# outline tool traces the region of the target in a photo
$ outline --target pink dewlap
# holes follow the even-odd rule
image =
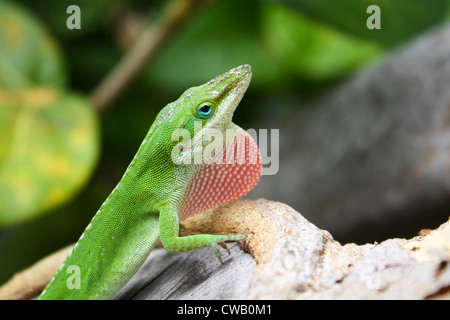
[[[214,156],[195,173],[187,188],[180,207],[179,216],[181,220],[196,214],[221,205],[240,199],[250,191],[256,185],[260,178],[262,170],[261,157],[256,143],[246,131],[239,129],[235,139],[231,142],[227,142],[223,152],[217,152]]]

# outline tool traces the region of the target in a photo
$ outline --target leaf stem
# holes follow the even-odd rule
[[[165,42],[191,15],[196,7],[209,1],[187,0],[171,0],[156,21],[146,26],[130,48],[118,64],[109,72],[104,79],[91,94],[91,100],[98,111],[101,111],[108,107],[111,103],[132,81],[145,64],[153,58]]]

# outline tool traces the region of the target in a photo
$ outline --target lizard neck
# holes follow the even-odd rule
[[[149,135],[144,141],[118,184],[103,204],[108,206],[111,204],[115,207],[122,207],[133,215],[133,212],[156,212],[161,210],[166,207],[177,208],[185,191],[187,185],[195,170],[195,165],[175,165],[171,158],[171,143],[166,139],[162,139],[153,135]],[[134,208],[137,204],[140,208]]]

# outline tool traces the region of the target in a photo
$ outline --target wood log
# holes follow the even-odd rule
[[[282,203],[263,200],[253,201],[239,201],[186,219],[182,231],[183,235],[203,233],[240,233],[247,228],[253,232],[240,245],[230,244],[231,256],[224,255],[224,265],[220,264],[210,247],[185,253],[173,254],[161,249],[155,249],[144,264],[126,286],[116,295],[115,299],[348,299],[450,299],[450,220],[434,230],[423,230],[420,235],[408,240],[397,238],[377,243],[358,245],[351,243],[343,245],[333,239],[329,232],[319,229],[290,207]],[[0,288],[1,299],[19,298],[17,292],[29,292],[29,288],[36,290],[38,283],[42,287],[53,277],[51,272],[39,273],[45,276],[36,282],[22,281],[20,285],[29,287],[20,287],[14,279]],[[36,266],[26,270],[25,274],[36,274]],[[46,270],[56,270],[60,264],[56,262]],[[46,261],[56,261],[50,256]],[[55,253],[59,260],[61,253]],[[12,292],[15,296],[7,296]]]
[[[396,238],[373,244],[357,245],[353,243],[342,245],[333,239],[329,232],[320,229],[306,220],[301,214],[284,204],[265,200],[237,202],[188,219],[185,226],[192,233],[209,232],[218,233],[242,230],[248,228],[254,232],[241,246],[248,254],[241,253],[236,245],[232,246],[232,255],[224,259],[224,265],[220,265],[210,247],[184,254],[170,254],[161,249],[154,251],[141,269],[116,298],[125,299],[357,299],[450,299],[450,220],[435,230],[423,230],[420,235],[408,240]]]

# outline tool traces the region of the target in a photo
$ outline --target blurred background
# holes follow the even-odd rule
[[[202,84],[215,76],[241,64],[251,64],[253,72],[251,85],[235,115],[234,122],[244,128],[278,129],[283,140],[282,122],[272,123],[271,119],[287,117],[308,106],[307,102],[322,96],[351,77],[376,65],[401,46],[446,23],[449,18],[449,0],[286,0],[274,1],[252,0],[192,1],[96,0],[48,0],[42,1],[20,0],[2,0],[0,4],[0,283],[45,255],[76,240],[104,200],[120,179],[159,110],[190,87]],[[133,51],[141,33],[148,32],[147,38],[162,39],[146,47],[150,52],[118,90],[106,85],[121,75],[112,71],[128,67],[124,59]],[[296,201],[302,194],[291,197],[278,197],[263,184],[264,176],[251,198],[260,197],[285,202],[322,228],[329,228],[329,224],[314,220],[314,215]],[[379,5],[381,12],[381,30],[369,30],[365,24],[370,15],[366,11],[371,4]],[[70,29],[65,25],[71,14],[65,11],[74,3],[81,9],[81,29]],[[339,240],[359,242],[384,240],[382,233],[365,238],[349,232]],[[415,225],[397,236],[413,236],[420,228]],[[310,201],[321,202],[320,196],[308,195]],[[289,172],[293,176],[306,169],[300,167]],[[290,150],[282,149],[279,154],[281,160]],[[333,218],[333,224],[340,220],[337,216]],[[429,227],[437,227],[435,220]]]

